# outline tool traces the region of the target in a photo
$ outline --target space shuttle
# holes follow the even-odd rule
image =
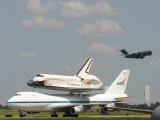
[[[45,74],[37,74],[33,79],[29,80],[27,84],[31,87],[38,88],[54,90],[66,91],[75,92],[89,92],[93,90],[102,90],[102,86],[103,82],[97,77],[94,75],[89,74],[90,69],[93,62],[93,59],[91,58],[89,58],[78,72],[76,75],[70,76],[61,75]]]

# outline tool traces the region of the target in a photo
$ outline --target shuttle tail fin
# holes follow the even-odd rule
[[[123,70],[111,85],[105,93],[106,94],[124,94],[125,92],[125,91],[127,84],[130,72],[131,71],[126,69],[124,70]]]
[[[125,49],[121,49],[123,50],[120,50],[122,56],[125,55],[129,54]]]
[[[79,76],[80,77],[85,75],[89,73],[91,66],[93,62],[93,58],[89,58],[78,72],[76,75],[77,76]]]

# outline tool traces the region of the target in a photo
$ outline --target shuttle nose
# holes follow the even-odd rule
[[[44,81],[37,81],[36,79],[36,81],[33,79],[32,79],[28,81],[27,84],[28,86],[33,87],[37,87],[44,86]]]
[[[32,79],[28,81],[27,84],[28,86],[32,86],[34,81]]]

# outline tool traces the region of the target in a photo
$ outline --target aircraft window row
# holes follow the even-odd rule
[[[39,74],[37,74],[36,77],[45,77],[43,75]]]

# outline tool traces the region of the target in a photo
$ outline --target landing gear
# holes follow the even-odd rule
[[[79,115],[75,113],[67,112],[66,111],[64,115],[63,113],[63,117],[78,117]]]
[[[80,115],[76,114],[72,114],[71,117],[78,117]]]
[[[23,111],[19,111],[20,114],[19,117],[26,117],[26,115]]]
[[[80,115],[76,114],[63,114],[63,117],[78,117]]]
[[[26,115],[24,114],[20,114],[19,117],[26,117]]]
[[[101,110],[101,114],[107,114],[108,112],[108,108],[106,107],[102,107]]]
[[[54,113],[51,113],[51,117],[58,117],[58,115],[55,111]]]

